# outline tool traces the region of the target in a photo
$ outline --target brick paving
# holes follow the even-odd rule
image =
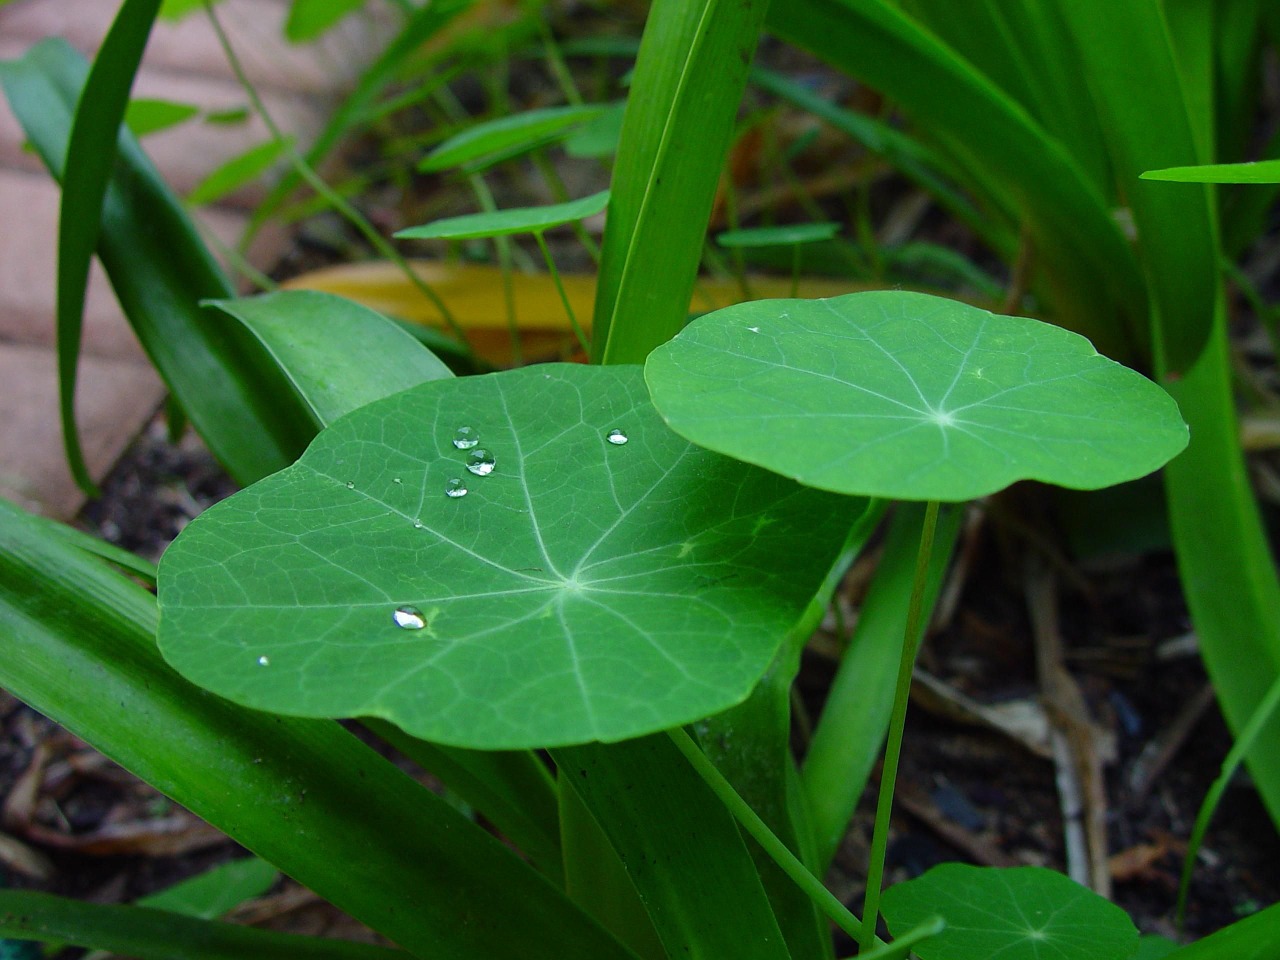
[[[65,519],[76,514],[84,502],[63,461],[53,346],[56,232],[59,193],[35,156],[23,149],[21,128],[0,96],[0,425],[0,494],[44,515]],[[318,131],[337,94],[354,82],[360,66],[374,56],[383,25],[354,16],[316,43],[292,47],[281,36],[288,0],[224,0],[217,9],[237,52],[277,123],[304,143]],[[158,408],[165,391],[119,311],[102,271],[94,264],[88,300],[77,406],[81,437],[91,474],[102,478]],[[198,14],[177,23],[157,23],[133,95],[191,103],[211,111],[242,107],[246,103],[207,21]],[[15,0],[0,7],[0,60],[15,57],[43,37],[60,36],[91,56],[120,4],[99,0]],[[257,119],[233,126],[191,122],[146,138],[143,145],[169,183],[184,193],[229,158],[267,137]],[[223,242],[235,242],[261,187],[245,189],[196,216],[203,226]],[[249,254],[255,265],[266,269],[286,250],[287,234],[265,230]]]

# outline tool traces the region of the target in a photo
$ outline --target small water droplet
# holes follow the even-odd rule
[[[393,483],[398,484],[402,484],[402,478],[398,477],[394,477],[396,478],[393,478]]]
[[[466,466],[467,470],[478,476],[486,476],[492,473],[495,467],[495,457],[488,451],[482,448],[474,449],[469,455]]]
[[[759,333],[761,329],[757,326],[748,326],[747,328],[750,332],[755,333]]]
[[[609,431],[606,437],[607,442],[614,445],[625,445],[629,439],[627,435],[620,429],[615,428]]]
[[[471,427],[467,426],[458,427],[452,442],[455,448],[462,450],[468,450],[477,446],[479,442],[478,432]]]
[[[403,605],[396,608],[393,612],[393,622],[400,628],[408,630],[420,630],[427,626],[426,618],[418,608],[408,605]]]
[[[257,658],[257,664],[260,666],[267,666],[270,664],[270,660],[268,656],[262,655]]]
[[[446,496],[453,498],[460,498],[467,495],[468,491],[463,480],[459,478],[450,479],[446,484],[445,491]]]
[[[345,485],[347,489],[354,489],[355,487],[354,481],[348,480]]]
[[[420,519],[415,518],[413,525],[415,529],[422,529],[424,525]]]

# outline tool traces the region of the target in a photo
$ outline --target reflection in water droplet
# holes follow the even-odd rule
[[[257,660],[258,666],[267,666],[270,664],[270,660],[268,656],[262,654]]]
[[[354,481],[348,480],[345,485],[347,489],[354,489],[355,487]]]
[[[477,446],[479,442],[478,432],[471,427],[467,426],[461,426],[456,432],[452,442],[455,448],[463,450],[471,449]]]
[[[609,431],[606,438],[609,443],[615,445],[625,445],[629,439],[627,435],[620,429],[615,428]]]
[[[473,450],[469,455],[466,466],[468,471],[478,476],[486,476],[492,473],[495,467],[495,457],[487,450],[482,448]]]
[[[448,481],[445,488],[445,495],[451,498],[460,498],[467,495],[468,491],[463,480],[459,478],[455,478]]]
[[[426,619],[420,610],[413,606],[403,605],[396,608],[393,612],[393,620],[396,626],[408,630],[419,630],[425,628],[427,624]]]

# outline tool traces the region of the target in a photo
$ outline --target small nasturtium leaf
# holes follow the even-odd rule
[[[790,476],[807,485],[838,492],[902,499],[959,501],[993,493],[1020,479],[1033,479],[1077,489],[1097,489],[1154,472],[1185,447],[1189,434],[1171,397],[1145,377],[1098,354],[1086,338],[1033,319],[998,315],[952,300],[912,292],[874,291],[821,300],[751,301],[705,315],[650,355],[644,372],[656,407],[674,430],[698,445]]]
[[[658,731],[726,709],[745,699],[824,580],[863,504],[826,494],[691,445],[667,428],[649,402],[639,367],[565,365],[536,366],[492,375],[429,382],[362,407],[322,432],[296,464],[220,503],[192,522],[164,555],[160,570],[160,648],[169,662],[191,681],[243,705],[299,716],[379,716],[429,741],[479,748],[513,748],[618,740]]]
[[[610,193],[606,190],[584,198],[551,205],[491,211],[449,218],[399,231],[394,236],[399,239],[441,239],[458,240],[540,232],[594,215],[604,210],[608,204]]]
[[[1138,945],[1139,933],[1124,910],[1058,872],[1037,867],[990,868],[945,862],[917,878],[888,888],[883,897],[882,912],[891,933],[904,933],[931,916],[942,915],[946,925],[940,933],[914,947],[921,960],[1085,960],[1122,960],[1131,956]]]

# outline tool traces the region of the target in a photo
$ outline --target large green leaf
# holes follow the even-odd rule
[[[0,685],[317,893],[420,957],[442,955],[468,960],[520,957],[524,960],[625,960],[629,955],[508,848],[334,722],[269,716],[228,703],[187,683],[162,661],[155,643],[157,606],[151,594],[74,546],[47,535],[44,525],[0,500],[0,627],[5,655],[0,658]]]
[[[986,868],[947,862],[910,881],[891,887],[884,895],[883,910],[890,932],[905,932],[934,915],[941,914],[947,927],[933,938],[914,947],[922,960],[1059,960],[1124,960],[1137,948],[1138,932],[1124,910],[1061,874],[1040,867]]]
[[[900,499],[963,500],[995,492],[1018,479],[1035,479],[1084,490],[1103,487],[1151,473],[1186,446],[1188,432],[1169,396],[1139,374],[1098,354],[1084,337],[1031,319],[1001,316],[952,300],[900,291],[876,291],[823,300],[754,301],[707,314],[650,356],[645,372],[657,407],[675,430],[702,446],[754,463],[823,489]]]
[[[192,523],[161,561],[161,647],[169,661],[192,680],[239,703],[299,716],[380,716],[425,739],[483,749],[631,738],[702,717],[742,701],[819,588],[848,530],[828,518],[857,515],[848,503],[693,447],[667,429],[648,402],[639,369],[554,365],[426,384],[357,410],[325,431],[296,465],[218,505]]]

